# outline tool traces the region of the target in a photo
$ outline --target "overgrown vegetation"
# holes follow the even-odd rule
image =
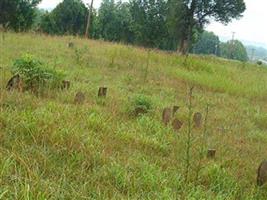
[[[130,104],[128,106],[128,112],[133,115],[137,115],[136,116],[144,114],[150,112],[152,108],[153,107],[152,102],[150,98],[144,95],[140,94],[135,96],[130,99]]]
[[[226,199],[265,200],[267,193],[266,188],[256,188],[256,174],[259,163],[266,158],[265,149],[267,140],[264,122],[266,116],[267,70],[256,65],[234,61],[229,61],[209,56],[189,56],[187,66],[183,65],[184,57],[157,51],[150,51],[149,62],[149,73],[144,83],[144,70],[147,66],[148,50],[98,41],[88,40],[72,37],[54,37],[29,34],[21,34],[5,33],[5,40],[0,41],[0,155],[0,196],[4,199],[203,199],[217,200]],[[64,70],[72,85],[69,90],[52,90],[39,97],[28,92],[21,93],[16,91],[10,92],[4,88],[11,75],[9,66],[26,52],[35,56],[34,63],[38,57],[48,66],[55,66],[55,71]],[[192,127],[190,147],[190,165],[187,182],[185,180],[185,154],[188,122],[188,88],[194,84],[194,91],[192,97],[192,112],[201,112],[204,119],[207,101],[210,105],[205,142],[205,147],[217,149],[215,159],[207,159],[205,155],[200,157],[204,127],[198,129]],[[184,123],[178,132],[163,124],[161,119],[163,107],[174,105],[181,106],[175,116]],[[129,104],[133,109],[140,106],[150,109],[149,113],[132,118],[126,108]],[[98,88],[104,85],[109,88],[105,103],[100,103],[97,96]],[[89,46],[81,55],[83,62],[78,63],[73,48],[67,48],[69,41],[74,43],[75,48],[82,49]],[[73,103],[75,94],[81,90],[86,96],[86,101],[79,105]],[[116,57],[111,68],[110,63],[115,51]],[[45,66],[37,64],[41,69]]]
[[[88,34],[91,38],[119,42],[152,48],[174,51],[178,51],[184,54],[190,53],[203,54],[212,54],[226,58],[244,61],[248,60],[247,52],[240,41],[229,41],[226,43],[220,43],[219,38],[212,33],[208,33],[204,31],[204,27],[212,18],[217,21],[227,24],[233,19],[237,19],[241,17],[246,8],[243,0],[227,0],[222,4],[218,1],[158,0],[132,0],[124,1],[102,0],[100,8],[91,12],[90,30]],[[51,12],[36,9],[36,7],[41,0],[2,0],[0,3],[0,23],[5,30],[10,29],[17,31],[23,31],[32,30],[37,32],[41,32],[53,35],[74,35],[85,36],[85,27],[87,23],[88,9],[83,1],[79,0],[65,0],[58,4]]]
[[[59,72],[52,69],[47,68],[41,61],[33,57],[32,55],[27,54],[16,60],[15,61],[11,69],[13,75],[19,75],[22,79],[24,84],[25,90],[29,90],[36,91],[43,89],[45,88],[43,87],[53,88],[60,87],[62,83],[63,79],[64,76],[62,72]]]

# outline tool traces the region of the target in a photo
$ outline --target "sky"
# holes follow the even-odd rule
[[[219,36],[221,40],[228,40],[232,38],[233,31],[235,34],[235,38],[240,40],[246,44],[250,44],[260,46],[267,48],[267,27],[264,22],[264,20],[267,20],[267,0],[245,0],[247,9],[244,13],[242,18],[238,20],[234,20],[226,26],[216,22],[212,22],[206,26],[206,30],[212,31]],[[40,8],[49,9],[53,8],[63,0],[43,0],[39,6]],[[101,0],[94,0],[94,7],[97,8],[101,5]],[[90,3],[92,0],[82,0],[86,3]]]

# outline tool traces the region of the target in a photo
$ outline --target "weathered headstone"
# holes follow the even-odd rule
[[[8,82],[6,86],[6,89],[10,91],[16,89],[20,91],[23,91],[23,82],[19,75],[17,74],[18,75],[14,75]]]
[[[162,115],[162,120],[165,125],[166,127],[171,120],[172,116],[172,109],[167,107],[168,108],[164,108]]]
[[[176,119],[174,119],[172,123],[172,126],[175,131],[177,131],[181,129],[183,124],[180,120]]]
[[[208,149],[207,156],[207,158],[211,158],[209,159],[215,158],[216,153],[216,149]]]
[[[196,113],[195,113],[193,117],[194,125],[195,127],[200,128],[202,124],[202,114],[198,112]]]
[[[179,109],[181,107],[177,106],[173,106],[173,114],[172,112],[173,116],[174,116]]]
[[[134,112],[134,116],[137,116],[142,115],[147,113],[147,110],[143,108],[139,107],[135,108]]]
[[[77,104],[83,104],[85,100],[85,94],[82,92],[77,92],[75,96],[74,103]]]
[[[73,42],[69,42],[68,45],[69,48],[73,48],[74,47],[74,43]]]
[[[258,169],[257,180],[257,185],[259,186],[263,186],[267,181],[267,160],[263,161],[260,165]]]
[[[66,80],[63,80],[62,83],[61,87],[62,91],[64,89],[69,89],[70,87],[70,81]]]
[[[98,93],[98,97],[106,97],[107,93],[107,87],[100,87]]]

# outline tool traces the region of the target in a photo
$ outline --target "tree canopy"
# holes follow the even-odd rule
[[[41,29],[45,32],[52,34],[83,34],[85,30],[86,19],[88,12],[88,10],[84,4],[81,0],[64,0],[64,1],[57,5],[57,7],[50,13],[46,13],[43,17],[41,24]]]
[[[177,50],[184,54],[190,52],[198,54],[213,54],[227,58],[242,60],[243,61],[248,59],[242,43],[238,41],[230,42],[221,44],[218,37],[214,33],[204,31],[205,25],[209,23],[211,19],[227,24],[233,19],[241,17],[246,8],[244,0],[130,0],[126,1],[114,0],[102,0],[101,7],[97,10],[92,10],[91,15],[92,19],[90,22],[90,35],[92,38],[125,43],[148,47],[174,51]],[[0,24],[5,28],[10,28],[16,31],[24,31],[30,29],[34,24],[34,28],[49,34],[59,34],[84,35],[86,27],[88,15],[88,9],[82,0],[64,0],[55,7],[51,12],[39,10],[36,7],[41,0],[0,0]]]
[[[191,46],[194,30],[203,30],[204,26],[209,23],[211,19],[225,24],[230,23],[232,19],[236,19],[241,17],[243,12],[245,11],[246,7],[244,0],[177,0],[176,6],[177,8],[177,12],[182,11],[179,17],[179,22],[183,27],[180,29],[182,32],[180,40],[180,50],[183,54],[187,53]]]
[[[221,48],[221,56],[225,58],[238,60],[243,61],[248,61],[248,57],[246,49],[242,43],[240,41],[236,40],[232,40],[225,43],[221,43],[220,50]]]
[[[30,29],[34,22],[34,18],[36,14],[36,7],[41,0],[1,0],[0,3],[0,25],[2,25],[5,29],[9,28],[12,29],[16,31],[25,31],[29,29]]]
[[[195,44],[193,46],[192,52],[198,54],[210,54],[219,55],[220,51],[220,41],[218,36],[216,36],[213,32],[209,32],[205,31],[200,35],[198,42]]]

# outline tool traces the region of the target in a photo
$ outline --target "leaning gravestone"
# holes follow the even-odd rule
[[[70,87],[70,81],[67,80],[63,80],[62,82],[61,89],[64,90],[65,89],[69,89]]]
[[[74,43],[73,42],[69,42],[68,45],[69,48],[73,48],[74,47]]]
[[[200,128],[202,124],[202,114],[198,112],[196,113],[195,113],[193,117],[194,125],[195,127]]]
[[[183,124],[180,120],[176,119],[174,119],[172,123],[172,126],[175,131],[177,131],[181,129]]]
[[[139,116],[147,113],[147,110],[141,107],[136,107],[138,108],[135,108],[134,112],[134,116],[138,117]]]
[[[20,76],[17,74],[18,75],[14,75],[8,82],[6,86],[6,89],[10,91],[15,89],[21,91],[23,90],[23,82]]]
[[[77,104],[83,104],[85,100],[85,94],[82,92],[77,92],[75,96],[74,103]]]
[[[173,114],[172,112],[173,116],[174,116],[179,109],[181,107],[177,106],[173,106]]]
[[[267,160],[263,161],[260,165],[258,169],[257,180],[257,185],[259,186],[263,186],[267,181]]]
[[[164,108],[162,115],[162,120],[165,125],[166,127],[171,120],[172,114],[172,109],[167,107],[168,108]]]
[[[98,93],[98,97],[106,97],[107,93],[107,87],[100,87]]]

